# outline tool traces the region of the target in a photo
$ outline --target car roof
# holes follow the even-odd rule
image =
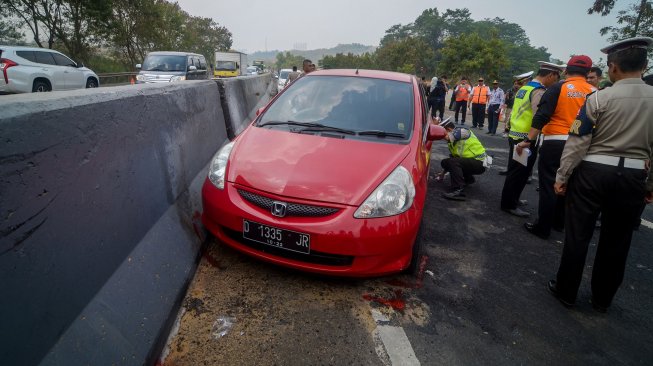
[[[188,52],[168,51],[152,51],[154,52],[149,52],[148,55],[168,55],[185,56],[189,55],[198,56],[203,56],[203,55],[195,53]]]
[[[60,53],[62,52],[53,49],[43,48],[38,47],[20,46],[16,46],[0,45],[0,49],[7,51],[11,50],[32,51],[47,51]]]
[[[354,69],[329,69],[325,70],[319,70],[312,72],[305,76],[352,76],[382,79],[398,81],[409,83],[411,82],[414,76],[404,73],[385,71],[378,70]]]

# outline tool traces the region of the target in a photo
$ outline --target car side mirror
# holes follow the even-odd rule
[[[135,68],[140,70],[142,67],[142,65],[141,64],[137,64],[136,63]]]
[[[193,65],[191,65],[188,67],[188,71],[197,71],[197,67]]]
[[[430,141],[440,140],[444,139],[447,134],[447,133],[446,129],[441,126],[437,125],[430,124],[429,127],[427,139]]]
[[[258,116],[264,111],[265,107],[263,107],[259,108],[256,112],[256,116]]]

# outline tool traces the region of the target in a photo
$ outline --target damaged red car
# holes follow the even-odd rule
[[[444,129],[431,123],[422,87],[414,76],[400,73],[364,70],[322,70],[303,76],[274,98],[239,136],[221,148],[213,159],[202,192],[204,226],[222,242],[248,255],[286,267],[329,275],[359,277],[381,275],[416,269],[421,253],[420,227],[425,203],[432,140],[445,138]]]

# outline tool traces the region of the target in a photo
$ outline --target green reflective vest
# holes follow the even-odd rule
[[[527,137],[530,130],[534,113],[531,104],[531,99],[530,97],[533,90],[544,88],[542,84],[536,81],[532,81],[519,89],[515,96],[514,102],[510,119],[510,128],[509,135],[512,139],[519,140],[524,139]]]
[[[452,143],[449,141],[448,146],[450,152],[453,157],[474,158],[477,160],[484,160],[486,155],[485,150],[478,138],[473,134],[470,130],[470,138],[458,140]]]

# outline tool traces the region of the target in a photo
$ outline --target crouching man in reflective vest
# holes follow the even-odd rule
[[[446,159],[442,160],[441,165],[444,170],[443,174],[449,171],[451,179],[451,192],[441,194],[446,199],[463,201],[467,198],[463,191],[465,186],[475,182],[474,175],[479,175],[485,172],[486,168],[491,164],[491,158],[486,155],[485,149],[481,143],[471,130],[461,127],[456,128],[454,123],[447,119],[439,124],[446,129],[448,133],[446,138],[451,157]]]

